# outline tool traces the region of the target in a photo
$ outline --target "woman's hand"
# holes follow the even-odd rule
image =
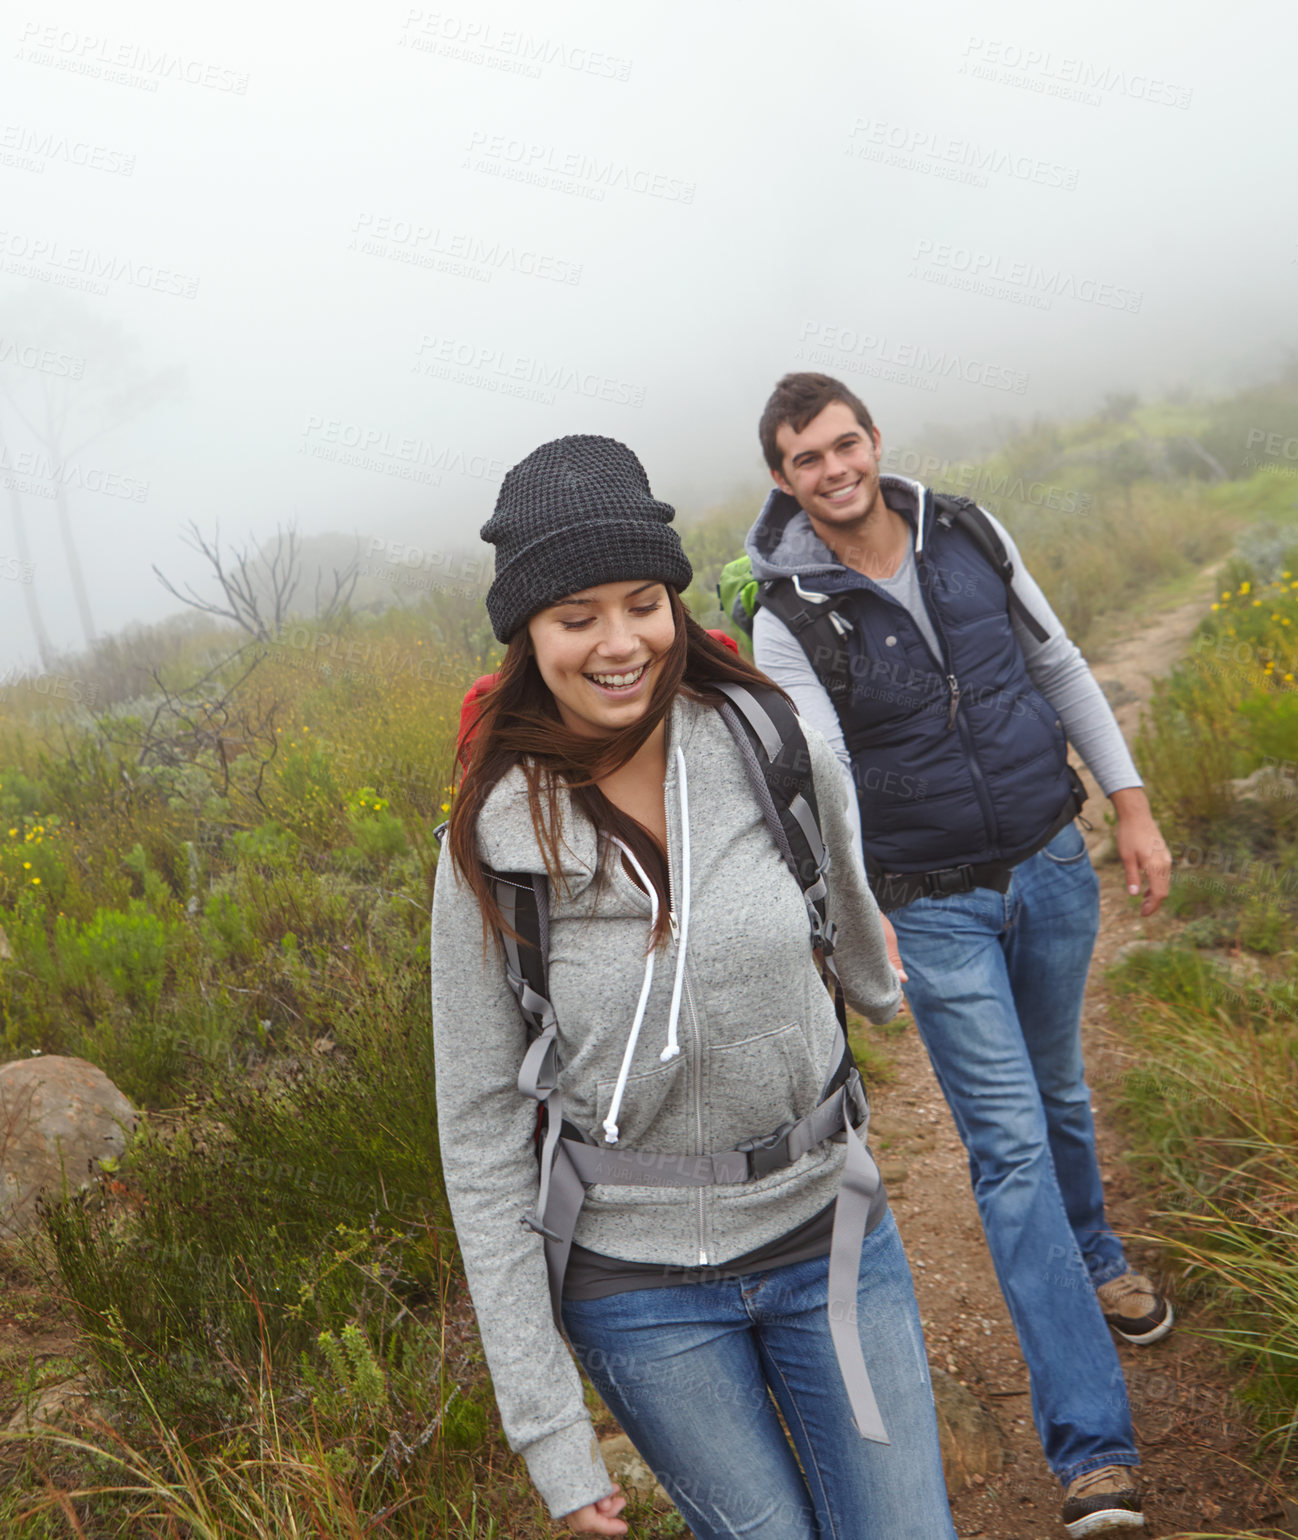
[[[580,1534],[593,1534],[611,1536],[628,1534],[628,1525],[617,1516],[626,1505],[626,1498],[621,1495],[621,1490],[615,1482],[613,1494],[581,1508],[565,1516],[565,1522],[570,1532]]]
[[[902,983],[906,982],[908,977],[901,959],[895,929],[885,914],[881,912],[879,916],[884,935],[887,953],[890,962],[898,974]]]

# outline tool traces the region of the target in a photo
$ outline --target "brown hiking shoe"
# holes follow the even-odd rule
[[[1126,1342],[1144,1346],[1157,1341],[1170,1333],[1174,1318],[1172,1306],[1147,1277],[1129,1269],[1126,1273],[1097,1287],[1096,1292],[1106,1321]]]
[[[1067,1487],[1061,1517],[1072,1540],[1115,1533],[1120,1530],[1142,1529],[1144,1525],[1140,1493],[1131,1467],[1110,1465],[1087,1473],[1075,1479]]]

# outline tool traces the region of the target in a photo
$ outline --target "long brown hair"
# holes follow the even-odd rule
[[[477,820],[492,789],[510,769],[519,764],[527,784],[530,816],[550,883],[561,881],[559,856],[560,794],[563,789],[599,832],[619,838],[631,849],[653,882],[659,896],[659,919],[651,943],[656,945],[667,935],[669,903],[666,852],[649,829],[607,800],[596,782],[627,763],[644,745],[665,716],[678,690],[714,706],[723,698],[706,687],[721,680],[777,688],[756,667],[710,636],[689,614],[674,587],[666,587],[675,626],[672,644],[661,656],[648,707],[639,721],[601,738],[579,735],[564,725],[554,698],[540,675],[528,628],[523,626],[510,641],[495,686],[482,697],[469,760],[449,821],[448,847],[455,868],[473,890],[482,910],[485,938],[507,928],[476,845]]]

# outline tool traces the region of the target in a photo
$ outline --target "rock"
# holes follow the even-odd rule
[[[941,1369],[930,1366],[948,1496],[954,1497],[977,1478],[998,1474],[1004,1463],[1004,1446],[995,1417],[970,1391]]]
[[[8,1422],[7,1431],[12,1434],[30,1434],[39,1427],[70,1423],[74,1425],[86,1414],[97,1414],[91,1399],[92,1391],[89,1379],[85,1374],[78,1374],[66,1380],[44,1387],[31,1401],[20,1408]]]
[[[1226,783],[1237,801],[1266,801],[1292,798],[1298,794],[1298,783],[1295,779],[1293,767],[1287,763],[1283,765],[1264,765],[1245,777],[1230,780]]]
[[[625,1495],[653,1505],[657,1509],[664,1512],[673,1509],[674,1504],[627,1436],[619,1434],[600,1439],[600,1448],[612,1479],[620,1485]]]
[[[65,1178],[70,1189],[86,1186],[92,1167],[103,1159],[121,1157],[135,1120],[134,1107],[95,1065],[76,1057],[46,1056],[10,1062],[0,1067],[0,1237],[29,1229],[35,1220],[34,1199],[42,1192],[59,1195]]]
[[[905,1182],[909,1173],[909,1165],[904,1161],[897,1160],[891,1161],[884,1160],[880,1165],[880,1174],[885,1187],[891,1192],[900,1188]]]
[[[1129,942],[1116,949],[1108,965],[1114,968],[1129,958],[1139,954],[1159,950],[1162,943],[1142,939]]]

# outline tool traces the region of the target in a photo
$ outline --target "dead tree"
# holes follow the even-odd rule
[[[182,593],[155,564],[152,569],[166,590],[182,603],[214,617],[230,620],[261,642],[268,642],[276,636],[292,614],[292,602],[303,573],[295,526],[277,526],[274,541],[254,551],[246,544],[242,549],[228,548],[224,558],[220,546],[219,525],[210,543],[193,520],[184,542],[206,559],[220,591],[219,599],[205,599],[187,583]],[[321,603],[321,573],[316,578],[315,617],[329,621],[336,619],[352,598],[359,573],[357,554],[344,569],[333,568],[333,592]]]
[[[214,666],[200,678],[181,688],[169,687],[156,669],[151,674],[156,700],[150,717],[115,720],[104,725],[108,739],[133,753],[137,767],[159,766],[169,768],[196,766],[206,774],[214,792],[223,797],[232,794],[231,766],[239,758],[251,755],[252,767],[238,789],[260,805],[265,772],[278,753],[275,718],[280,703],[273,701],[263,708],[246,698],[243,687],[260,662],[256,656],[240,676],[227,686],[219,682],[221,674],[247,650],[246,646]]]

